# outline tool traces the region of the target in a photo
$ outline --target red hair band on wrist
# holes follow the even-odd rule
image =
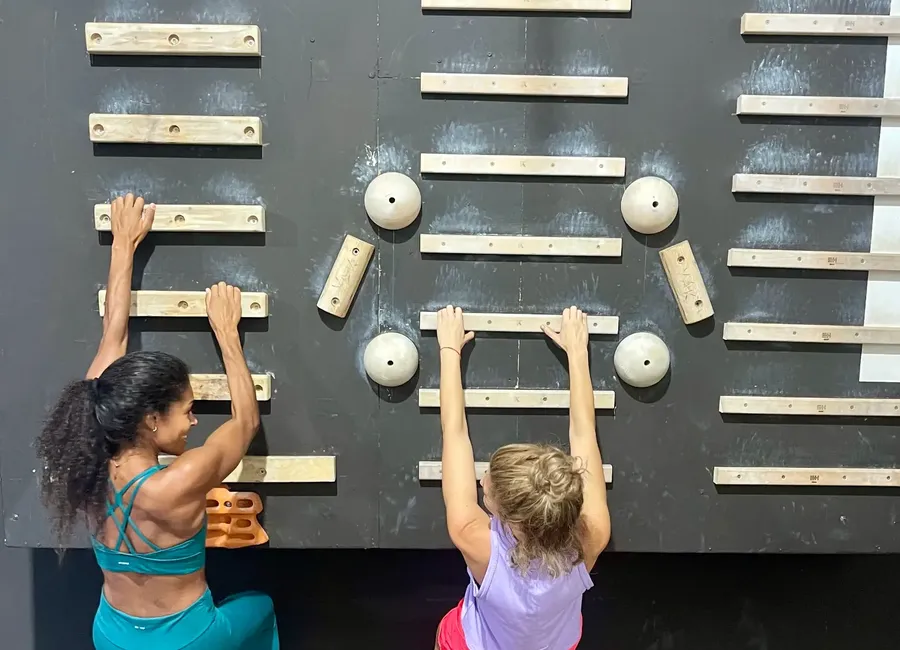
[[[440,347],[440,351],[447,350],[451,350],[455,352],[459,355],[461,356],[461,352],[452,347],[448,346]]]

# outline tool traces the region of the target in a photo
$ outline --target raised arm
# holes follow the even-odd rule
[[[570,379],[570,453],[582,461],[584,469],[584,498],[582,510],[582,519],[585,531],[583,546],[587,569],[591,569],[600,553],[605,549],[609,541],[611,529],[602,459],[597,439],[595,410],[588,355],[587,316],[579,309],[572,307],[563,311],[562,324],[559,334],[544,326],[545,333],[567,353]]]
[[[131,285],[135,250],[151,229],[155,213],[155,205],[146,206],[143,197],[135,197],[130,193],[114,200],[111,207],[111,227],[113,238],[103,321],[103,332],[97,353],[86,374],[86,379],[93,379],[99,376],[111,363],[125,354],[128,340],[128,325],[131,302]]]
[[[218,486],[240,463],[258,429],[260,421],[258,403],[252,379],[244,357],[237,327],[241,314],[241,293],[239,289],[221,282],[207,290],[206,301],[208,317],[224,360],[232,408],[231,419],[214,431],[201,447],[187,451],[174,461],[165,474],[179,486],[177,492],[189,500],[201,498],[212,488]]]
[[[487,568],[490,557],[489,519],[478,503],[477,484],[474,466],[474,456],[466,422],[464,397],[461,375],[461,352],[464,345],[475,336],[472,332],[466,333],[464,329],[462,309],[449,306],[438,312],[437,338],[440,349],[440,407],[442,434],[442,490],[446,511],[448,531],[453,543],[461,552],[473,576],[481,583]]]

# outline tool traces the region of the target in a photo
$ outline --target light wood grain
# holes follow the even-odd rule
[[[771,486],[775,485],[794,486],[858,487],[900,487],[900,474],[896,468],[868,468],[782,467],[714,467],[713,480],[715,485]]]
[[[347,234],[330,272],[317,304],[318,309],[341,318],[346,317],[374,252],[374,245]]]
[[[265,232],[265,208],[261,205],[189,205],[157,204],[152,231],[157,232]],[[111,231],[110,204],[96,204],[94,210],[94,223],[97,231]]]
[[[236,469],[224,479],[223,483],[336,483],[336,456],[322,456],[245,456]],[[174,461],[174,456],[159,456],[160,464],[169,465]]]
[[[900,99],[857,97],[795,96],[760,95],[742,95],[737,99],[736,115],[757,115],[821,117],[880,118],[900,117]]]
[[[732,267],[772,268],[847,271],[900,271],[900,253],[856,253],[833,251],[801,251],[774,249],[741,249],[735,248],[729,250],[727,264]]]
[[[96,55],[107,54],[128,55],[256,56],[260,56],[260,28],[254,25],[128,23],[112,22],[90,22],[85,24],[85,39],[88,53]]]
[[[495,11],[546,12],[577,13],[612,12],[627,12],[631,11],[632,0],[422,0],[422,10],[450,10]]]
[[[226,374],[201,374],[195,373],[190,375],[190,381],[195,400],[202,401],[229,401],[231,398]],[[256,395],[258,401],[267,401],[271,399],[271,389],[272,377],[268,374],[252,374],[252,378]]]
[[[206,317],[205,291],[151,291],[132,291],[130,316],[138,317]],[[242,318],[260,318],[268,316],[268,295],[262,292],[241,292]],[[100,316],[104,316],[105,310],[106,289],[98,291],[98,299]]]
[[[570,257],[620,257],[622,249],[622,240],[618,238],[572,237],[540,237],[505,235],[452,235],[422,234],[420,238],[420,252],[428,254],[508,255]]]
[[[478,408],[557,409],[569,407],[569,391],[548,389],[468,389],[464,390],[465,407]],[[419,392],[419,406],[423,408],[439,408],[440,389],[421,388]],[[615,393],[611,391],[594,391],[594,403],[596,409],[613,409],[615,405]]]
[[[836,344],[857,344],[900,345],[900,327],[860,326],[804,324],[761,323],[745,322],[728,322],[724,324],[723,340],[755,342],[829,343]]]
[[[442,481],[442,461],[419,461],[418,472],[420,481]],[[481,481],[489,467],[489,463],[476,461],[475,466],[476,480]],[[605,463],[603,466],[604,479],[607,484],[612,483],[613,477],[613,466]]]
[[[625,158],[607,157],[512,155],[421,153],[420,165],[422,174],[498,175],[569,177],[611,177],[620,178],[625,176]]]
[[[582,97],[598,98],[604,97],[619,98],[628,97],[628,79],[623,77],[489,74],[445,73],[422,72],[420,82],[420,89],[423,94],[456,94],[534,96]]]
[[[692,251],[689,241],[685,240],[673,246],[660,250],[659,254],[663,268],[677,303],[680,313],[685,324],[693,324],[714,316],[714,311],[706,287]]]
[[[533,333],[542,333],[541,327],[544,325],[558,332],[561,325],[561,315],[539,314],[491,313],[466,312],[463,316],[466,331],[487,332]],[[614,316],[606,316],[588,315],[587,321],[589,334],[603,335],[613,335],[618,333],[619,325],[619,318]],[[437,312],[420,312],[420,330],[437,330]]]
[[[257,146],[262,145],[262,125],[260,117],[238,116],[182,115],[91,114],[89,118],[89,131],[91,142],[98,143],[168,144],[199,145]]]
[[[747,13],[742,16],[741,25],[741,33],[747,35],[784,35],[807,36],[826,35],[855,37],[872,36],[883,37],[900,35],[900,16],[874,15],[810,14],[776,13]]]
[[[820,195],[868,196],[900,196],[900,178],[886,177],[859,177],[759,174],[735,174],[733,178],[732,192]]]
[[[895,399],[805,397],[762,396],[720,396],[719,411],[723,414],[772,415],[820,416],[843,417],[900,417],[900,400]]]

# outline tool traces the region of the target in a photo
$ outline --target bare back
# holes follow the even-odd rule
[[[146,480],[135,497],[135,487],[131,487],[120,496],[126,506],[133,501],[125,535],[137,554],[149,553],[154,551],[133,528],[138,529],[150,542],[162,549],[173,547],[190,539],[204,526],[205,502],[197,503],[195,508],[172,508],[164,470]],[[104,595],[111,606],[127,614],[138,617],[158,617],[182,611],[201,597],[207,588],[204,569],[202,569],[187,575],[149,575],[127,572],[104,571]],[[120,531],[112,517],[108,517],[98,532],[97,541],[111,549],[120,536]],[[111,504],[115,491],[121,490],[137,472],[129,471],[127,475],[122,468],[115,468],[110,464],[111,488],[109,497]],[[127,544],[123,540],[117,551],[128,552]],[[121,522],[122,512],[117,510],[114,515]]]

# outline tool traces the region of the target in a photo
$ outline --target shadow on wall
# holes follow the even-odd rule
[[[895,621],[900,595],[884,582],[900,573],[900,556],[650,555],[610,554],[603,558],[593,576],[595,587],[585,596],[583,650],[844,650],[855,647],[871,650],[896,650]],[[462,596],[466,583],[463,562],[454,551],[297,551],[248,549],[239,551],[210,551],[208,568],[211,585],[217,599],[244,589],[262,589],[275,599],[283,648],[291,650],[419,650],[432,648],[436,623]],[[53,550],[0,549],[3,650],[91,650],[91,621],[98,600],[101,577],[89,550],[69,551],[61,566]]]

